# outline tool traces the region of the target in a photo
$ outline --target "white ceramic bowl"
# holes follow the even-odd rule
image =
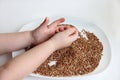
[[[84,75],[77,76],[63,77],[52,77],[44,76],[37,74],[30,74],[30,76],[38,77],[43,80],[66,80],[81,79],[83,77],[96,75],[97,74],[102,72],[107,68],[110,63],[111,57],[111,50],[109,42],[104,32],[97,26],[96,25],[89,22],[87,22],[83,20],[81,20],[77,18],[68,18],[67,16],[65,23],[67,24],[71,24],[77,27],[79,31],[80,30],[84,29],[91,32],[92,32],[99,38],[103,45],[103,55],[100,62],[99,66],[92,72],[88,74]],[[25,31],[32,30],[39,26],[40,24],[43,20],[41,18],[40,20],[36,20],[27,24],[23,25],[23,27],[18,31],[22,32],[20,31]],[[12,55],[14,57],[25,52],[25,51],[23,48],[22,50],[16,51],[13,52]],[[52,19],[52,21],[56,19],[52,18],[51,21]]]

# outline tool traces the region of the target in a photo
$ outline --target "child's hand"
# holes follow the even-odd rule
[[[75,41],[78,37],[78,32],[76,28],[69,28],[67,29],[63,29],[62,32],[58,31],[59,32],[55,34],[50,40],[54,46],[56,51],[58,49],[59,49],[70,46],[74,40]]]
[[[35,45],[36,45],[47,40],[52,36],[56,33],[55,32],[57,25],[63,22],[64,22],[64,18],[61,18],[53,22],[52,24],[48,25],[49,21],[49,19],[50,18],[46,17],[42,24],[37,28],[36,29],[32,31],[33,43]]]

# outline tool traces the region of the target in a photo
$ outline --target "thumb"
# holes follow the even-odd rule
[[[47,26],[49,22],[49,18],[47,16],[39,27],[46,26]]]

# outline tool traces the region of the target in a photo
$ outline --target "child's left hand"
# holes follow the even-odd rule
[[[59,24],[65,21],[65,19],[63,18],[61,18],[55,21],[49,25],[48,26],[49,20],[49,19],[50,18],[46,17],[42,24],[37,28],[35,30],[31,31],[32,36],[33,40],[33,44],[36,45],[47,40],[52,36],[54,35],[56,31],[55,31],[58,24]]]

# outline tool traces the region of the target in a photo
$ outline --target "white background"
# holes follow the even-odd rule
[[[119,70],[120,66],[120,54],[119,50],[120,46],[120,35],[119,37],[120,31],[120,0],[0,0],[0,33],[17,32],[21,27],[23,25],[29,22],[37,19],[47,17],[45,16],[51,17],[55,17],[59,16],[58,19],[60,16],[62,17],[66,16],[75,17],[89,21],[90,21],[96,24],[100,27],[101,27],[108,37],[111,44],[112,52],[112,58],[110,66],[102,73],[98,75],[87,78],[81,79],[84,80],[120,80],[120,74]],[[1,55],[0,58],[0,63],[1,65],[11,58],[11,57],[10,53],[9,55]],[[27,80],[38,80],[40,79],[32,77],[28,77],[24,79]]]

